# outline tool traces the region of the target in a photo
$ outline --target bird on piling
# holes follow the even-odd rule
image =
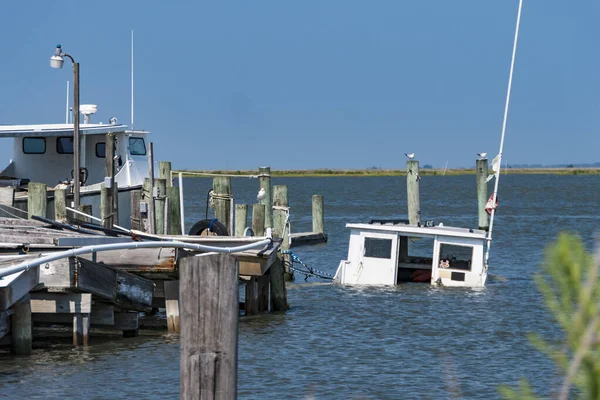
[[[485,152],[480,153],[476,154],[481,158],[485,158],[487,155],[487,153]]]
[[[260,201],[264,199],[266,195],[266,192],[264,188],[261,188],[258,193],[257,197],[257,201]]]
[[[415,153],[405,153],[405,155],[407,158],[411,160],[414,159],[415,155]]]

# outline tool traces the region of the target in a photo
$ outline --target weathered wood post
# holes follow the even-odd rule
[[[54,208],[55,220],[59,222],[67,222],[67,209],[66,211],[67,202],[66,189],[55,189],[54,194]]]
[[[178,187],[168,186],[169,181],[167,179],[167,185],[166,192],[168,203],[168,215],[167,219],[168,223],[167,232],[170,235],[182,235],[181,224],[180,194]]]
[[[180,343],[180,395],[182,399],[235,399],[237,394],[237,346],[239,309],[238,286],[239,265],[235,258],[227,254],[207,254],[199,256],[183,258],[180,263],[180,284],[179,293],[181,314],[180,319],[181,332]]]
[[[230,219],[234,217],[230,215],[231,211],[232,192],[231,185],[231,177],[213,177],[213,190],[214,212],[215,218],[221,222],[228,230],[229,235],[233,235],[233,232],[229,232],[230,222]]]
[[[289,216],[290,214],[288,196],[288,189],[287,185],[275,185],[273,188],[273,236],[275,237],[282,238],[281,250],[289,250],[290,246],[290,227]],[[281,255],[281,260],[285,273],[285,280],[293,280],[293,274],[290,268],[291,260],[289,255]]]
[[[154,179],[154,167],[153,148],[153,144],[151,141],[148,145],[148,172],[149,174],[148,191],[149,189],[147,201],[148,211],[148,225],[149,233],[153,234],[157,232],[155,224],[156,216],[155,218],[154,189],[155,184]]]
[[[264,236],[265,232],[265,204],[254,204],[252,207],[252,230],[255,236]]]
[[[12,187],[0,187],[0,205],[7,205],[12,207],[14,204],[14,197],[15,189]]]
[[[488,158],[480,158],[476,160],[476,170],[477,188],[479,229],[488,230],[489,228],[489,222],[488,215],[485,209],[488,198],[488,189],[486,180],[488,176]]]
[[[244,235],[244,232],[247,226],[247,222],[248,206],[247,204],[235,204],[235,236],[240,237]]]
[[[271,172],[271,167],[259,167],[259,183],[260,189],[265,189],[265,195],[263,199],[259,201],[261,204],[265,205],[265,228],[269,227],[273,228],[273,220],[272,199]]]
[[[165,210],[166,188],[166,179],[155,179],[155,186],[157,189],[158,196],[154,199],[155,208],[154,206],[155,216],[155,233],[161,235],[165,234]]]
[[[31,354],[32,346],[32,323],[30,299],[29,293],[18,302],[14,304],[12,308],[13,312],[11,316],[11,350],[14,354],[21,355],[27,355]]]
[[[167,161],[160,161],[159,164],[159,178],[161,179],[165,179],[166,181],[166,187],[172,187],[173,185],[171,173],[171,162]]]
[[[131,229],[143,231],[144,230],[143,226],[142,217],[140,211],[140,203],[142,199],[142,190],[132,190],[131,193],[131,212],[130,223]]]
[[[407,173],[406,177],[407,181],[407,193],[408,215],[409,223],[415,225],[421,223],[420,195],[419,190],[419,183],[420,179],[419,170],[419,164],[418,160],[407,160]]]
[[[106,133],[105,154],[105,178],[104,182],[101,186],[101,204],[100,209],[103,228],[112,229],[114,224],[119,222],[115,219],[114,210],[115,201],[114,198],[115,194],[114,187],[115,182],[114,178],[115,172],[115,164],[114,160],[115,152],[115,138],[114,133]]]
[[[324,233],[324,210],[323,195],[313,195],[312,200],[312,227],[313,225],[312,231],[315,233]]]
[[[114,221],[113,204],[113,193],[112,188],[107,188],[105,184],[106,183],[102,183],[100,192],[101,196],[100,203],[100,217],[102,220],[102,224],[104,228],[111,229],[113,228]]]
[[[82,212],[89,215],[93,215],[92,205],[86,204],[80,204],[79,209]],[[86,223],[90,223],[92,222],[91,218],[80,215],[77,215],[76,218],[77,219],[82,222]]]
[[[47,218],[47,186],[46,184],[30,182],[28,185],[28,217],[30,220],[33,215]]]
[[[179,280],[173,280],[171,281],[164,281],[165,304],[167,320],[168,332],[171,333],[180,333],[180,322],[179,299]]]

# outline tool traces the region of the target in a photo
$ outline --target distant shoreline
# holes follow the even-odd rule
[[[406,176],[406,170],[366,169],[346,170],[326,169],[317,169],[313,170],[271,170],[271,177],[341,177],[364,176]],[[523,175],[538,174],[569,175],[593,175],[600,174],[600,168],[514,168],[502,169],[501,173],[514,175],[525,174]],[[198,177],[214,175],[225,175],[238,176],[257,175],[259,171],[245,170],[237,170],[233,171],[219,170],[173,170],[173,174],[181,172],[184,177]],[[474,168],[456,169],[427,169],[421,168],[419,172],[421,176],[443,176],[474,175],[476,172]]]

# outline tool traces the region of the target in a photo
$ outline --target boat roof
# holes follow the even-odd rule
[[[372,224],[362,223],[354,224],[348,223],[345,227],[352,229],[365,231],[369,230],[382,232],[382,231],[421,235],[426,236],[434,236],[457,237],[486,240],[486,231],[477,229],[473,229],[445,226],[436,226],[428,227],[415,225],[401,224]]]
[[[0,125],[0,137],[40,137],[63,136],[72,136],[74,131],[74,124],[38,124],[36,125]],[[145,131],[129,131],[127,125],[119,124],[80,124],[80,134],[85,135],[102,135],[111,132],[121,132],[143,134],[150,133]]]

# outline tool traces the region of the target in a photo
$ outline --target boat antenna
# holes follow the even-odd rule
[[[132,132],[134,129],[134,33],[132,28],[131,33],[131,126]]]
[[[491,209],[490,222],[487,239],[487,247],[484,262],[484,264],[487,270],[488,265],[489,255],[491,246],[493,226],[495,214],[499,183],[505,135],[508,115],[514,69],[519,32],[523,4],[523,0],[519,0],[519,5],[514,40],[507,92],[502,130],[498,159],[498,167],[496,172],[495,170],[495,183],[492,198],[492,204],[494,205]]]
[[[68,124],[69,122],[69,81],[67,81],[66,90],[66,109],[65,120],[65,124]]]

